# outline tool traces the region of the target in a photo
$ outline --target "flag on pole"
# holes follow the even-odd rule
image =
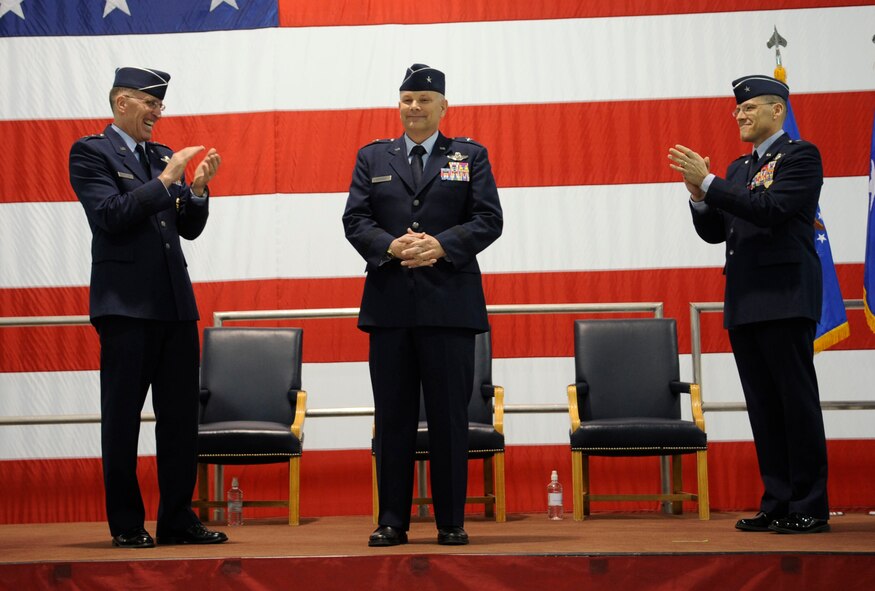
[[[867,322],[871,330],[875,332],[875,294],[875,213],[873,213],[873,199],[875,199],[875,121],[873,121],[873,129],[870,150],[870,166],[868,190],[869,201],[868,206],[868,218],[866,246],[864,268],[864,306]]]
[[[850,336],[850,329],[831,250],[828,235],[819,205],[818,205],[814,224],[815,240],[815,247],[821,263],[822,271],[822,287],[823,291],[821,317],[816,329],[814,350],[817,354]],[[794,140],[801,139],[792,108],[788,100],[787,107],[787,115],[782,129]],[[774,77],[786,83],[786,72],[781,63],[780,58],[774,72]]]

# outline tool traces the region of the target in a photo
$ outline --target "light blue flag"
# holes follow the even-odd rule
[[[817,326],[814,345],[815,353],[825,350],[849,336],[850,332],[848,321],[832,255],[827,231],[818,205],[814,227],[816,250],[821,262],[823,291],[821,318]],[[787,108],[788,112],[783,127],[784,131],[794,140],[801,139],[792,109],[788,101]]]
[[[873,121],[873,131],[870,152],[870,169],[868,191],[869,200],[866,248],[864,267],[864,303],[866,319],[871,330],[875,333],[875,210],[873,210],[873,199],[875,199],[875,121]]]

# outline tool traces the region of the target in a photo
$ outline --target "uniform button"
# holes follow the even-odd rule
[[[166,227],[166,221],[162,220],[161,221],[160,223],[161,227]]]
[[[731,228],[729,233],[731,236],[734,232],[734,228]]]
[[[420,205],[420,201],[417,199],[416,198],[413,202],[413,206],[418,206]]]
[[[169,250],[171,247],[172,246],[168,243],[165,243],[165,249]]]
[[[418,229],[420,226],[419,222],[413,222],[411,225],[412,229]]]
[[[730,256],[734,255],[734,250],[730,250],[729,253]]]

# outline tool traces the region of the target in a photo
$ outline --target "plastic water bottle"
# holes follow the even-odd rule
[[[227,492],[227,524],[230,526],[236,526],[243,525],[242,509],[243,507],[243,491],[239,488],[238,477],[233,477],[231,487]]]
[[[563,489],[562,485],[558,480],[558,473],[554,469],[551,474],[551,480],[547,487],[547,511],[548,519],[553,520],[562,520],[564,512],[563,503]]]

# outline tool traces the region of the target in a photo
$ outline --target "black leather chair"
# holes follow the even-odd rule
[[[505,445],[503,430],[504,402],[504,388],[492,384],[491,332],[477,334],[475,342],[475,358],[473,391],[468,409],[469,421],[469,459],[483,459],[483,495],[466,497],[466,504],[484,504],[486,517],[494,517],[496,522],[504,522],[506,517],[504,455]],[[429,440],[425,404],[420,396],[420,416],[416,444],[416,458],[420,470],[424,470],[424,464],[429,458]],[[376,462],[372,454],[372,481],[373,521],[377,523],[379,511],[376,471]],[[415,497],[412,502],[416,505],[432,505],[432,497]]]
[[[683,500],[698,501],[699,519],[709,519],[707,463],[707,444],[699,385],[679,381],[679,369],[676,322],[672,319],[624,319],[620,320],[575,320],[574,330],[576,383],[569,385],[567,391],[571,424],[570,440],[572,457],[574,520],[581,520],[590,513],[590,501],[630,501],[653,500],[672,503],[672,513],[681,514]],[[590,456],[672,456],[671,493],[622,495],[591,494],[588,461]],[[682,491],[681,455],[695,453],[698,478],[697,494]],[[681,420],[680,393],[690,393],[693,421]]]
[[[299,525],[300,462],[307,394],[301,389],[302,347],[303,330],[299,328],[254,328],[220,327],[204,329],[201,375],[201,411],[198,435],[198,499],[191,504],[199,509],[204,521],[209,507],[223,507],[224,501],[208,500],[208,464],[232,465],[284,463],[289,467],[289,496],[287,500],[244,500],[244,506],[288,506],[290,525]]]

